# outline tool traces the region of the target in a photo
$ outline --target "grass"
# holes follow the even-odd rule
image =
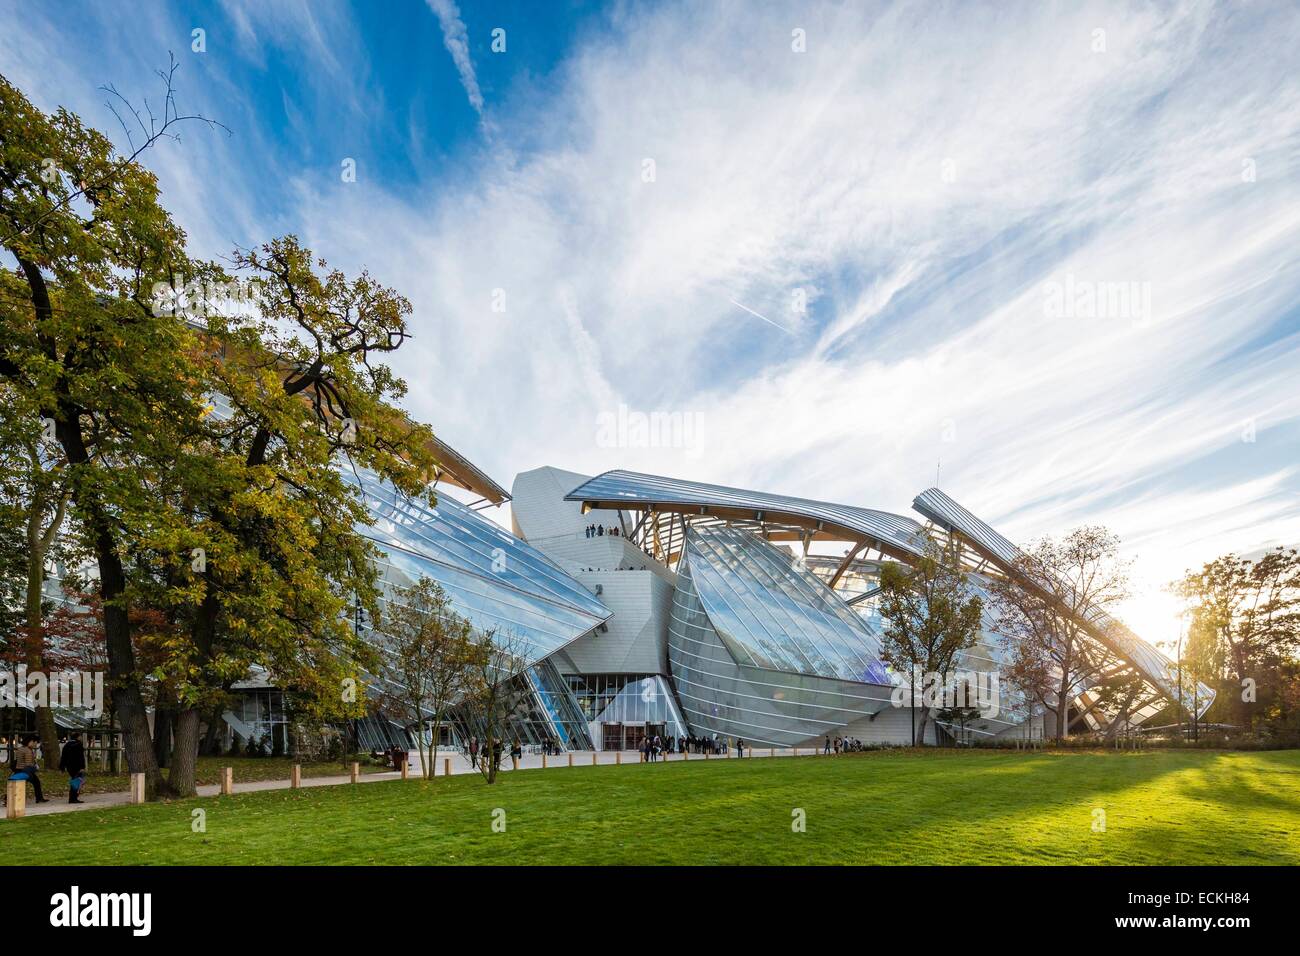
[[[508,772],[491,788],[477,775],[256,793],[0,822],[0,858],[9,864],[875,864],[1300,864],[1300,752],[902,752],[857,755],[569,768]],[[192,810],[206,810],[206,833],[191,832]],[[799,808],[806,814],[806,833],[792,833],[792,813]],[[506,832],[493,832],[493,814],[504,810]],[[1094,831],[1095,809],[1105,810],[1105,832]]]
[[[256,758],[222,756],[198,758],[196,770],[197,785],[214,785],[220,782],[221,768],[232,767],[234,783],[274,780],[289,780],[293,762],[291,758],[269,757]],[[129,788],[129,776],[125,774],[109,774],[89,768],[85,793],[126,792]],[[342,761],[302,762],[303,778],[346,775],[349,771]],[[41,770],[40,775],[46,797],[68,796],[68,776],[59,770]],[[368,763],[366,756],[352,758],[360,761],[361,773],[383,772],[386,768]],[[28,797],[32,800],[32,792],[29,788]]]

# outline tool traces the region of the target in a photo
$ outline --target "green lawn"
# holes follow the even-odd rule
[[[507,773],[491,788],[477,776],[267,792],[0,822],[0,857],[6,864],[304,864],[308,863],[511,864],[873,864],[1016,863],[1081,864],[1300,864],[1300,751],[1253,753],[1172,751],[1040,752],[881,752],[832,758],[814,757],[564,768]],[[206,810],[206,833],[191,832],[192,810]],[[795,809],[806,813],[806,833],[790,829]],[[506,832],[493,832],[493,812],[504,810]],[[1093,831],[1097,808],[1105,810],[1105,832]]]

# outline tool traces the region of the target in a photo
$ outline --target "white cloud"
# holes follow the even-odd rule
[[[1043,12],[1006,26],[975,10],[933,17],[906,6],[864,23],[840,8],[807,18],[809,53],[791,54],[785,16],[746,8],[680,18],[668,10],[578,54],[559,97],[531,119],[543,148],[530,154],[488,154],[477,178],[413,215],[399,197],[379,197],[386,231],[400,221],[401,247],[364,228],[368,261],[410,281],[420,320],[438,339],[407,368],[424,368],[435,353],[447,377],[414,378],[414,399],[432,421],[455,419],[471,453],[503,475],[546,462],[592,471],[621,466],[838,499],[904,511],[943,458],[943,486],[1020,538],[1124,513],[1106,502],[1154,475],[1167,474],[1160,528],[1124,523],[1151,568],[1183,567],[1222,547],[1249,548],[1268,535],[1265,514],[1237,496],[1221,500],[1243,518],[1211,542],[1191,532],[1216,499],[1181,490],[1184,464],[1238,443],[1241,420],[1261,414],[1276,428],[1300,418],[1300,397],[1285,385],[1300,365],[1296,338],[1281,338],[1267,358],[1229,359],[1294,302],[1297,213],[1294,159],[1281,146],[1300,132],[1296,78],[1286,65],[1296,27],[1260,22],[1248,33],[1230,32],[1209,7],[1120,16],[1120,7]],[[708,451],[597,447],[594,417],[622,400],[635,409],[692,411],[707,421]],[[1068,273],[1085,280],[1149,282],[1153,314],[1135,321],[1046,319],[1043,284]],[[786,305],[796,285],[817,291],[798,342],[729,304],[732,299],[798,328]],[[306,211],[312,222],[357,223],[333,203]],[[1251,184],[1240,180],[1241,157],[1255,155],[1270,173]],[[505,317],[488,312],[488,291],[508,287],[512,305]],[[1246,489],[1256,465],[1243,458],[1224,486]],[[1095,24],[1107,24],[1107,53],[1094,55],[1089,46]],[[655,182],[642,181],[642,159],[655,159]],[[1233,62],[1249,48],[1254,69],[1241,72]],[[944,182],[943,160],[951,158],[956,181]]]
[[[428,0],[428,5],[437,17],[443,33],[444,43],[454,62],[471,106],[481,115],[483,111],[484,103],[470,54],[467,29],[460,17],[460,12],[454,0]]]
[[[246,243],[292,227],[337,265],[369,268],[415,303],[414,340],[395,363],[411,384],[410,409],[507,485],[513,473],[547,463],[590,473],[619,466],[906,511],[942,459],[943,487],[1015,539],[1103,520],[1124,534],[1150,586],[1221,551],[1295,539],[1300,480],[1273,439],[1300,422],[1298,300],[1300,77],[1292,67],[1300,20],[1264,7],[1240,17],[1211,4],[1151,7],[1097,4],[1018,8],[1013,20],[992,6],[803,7],[798,15],[754,4],[617,8],[610,32],[590,31],[542,95],[495,104],[492,140],[461,157],[462,176],[391,191],[367,177],[344,191],[300,170],[284,181],[289,213],[276,221],[230,192],[216,151],[186,170],[161,169],[169,200],[193,235],[228,240],[206,209],[247,228]],[[704,419],[707,449],[600,448],[595,419],[623,403],[635,410],[692,412]],[[1086,282],[1149,282],[1152,314],[1132,320],[1049,318],[1043,286],[1069,275]],[[431,1],[472,104],[483,109],[464,28],[453,3]],[[789,335],[731,305],[733,299],[795,331]],[[808,315],[790,311],[793,289],[808,291]],[[790,30],[807,30],[807,53],[791,52]],[[1240,441],[1245,420],[1257,421],[1258,443]],[[492,311],[493,289],[506,290],[507,311]],[[1094,29],[1106,30],[1106,52],[1092,52]],[[655,181],[642,181],[644,159],[655,160]],[[1256,181],[1242,181],[1243,161],[1255,163]],[[248,32],[272,28],[248,14]]]

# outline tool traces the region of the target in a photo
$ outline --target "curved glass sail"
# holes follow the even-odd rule
[[[742,551],[722,560],[722,568],[711,567],[719,555],[690,546],[681,564],[668,627],[668,645],[672,684],[693,732],[742,738],[752,743],[789,747],[836,731],[889,708],[891,691],[887,675],[872,656],[876,641],[861,621],[842,621],[821,599],[840,600],[819,582],[814,582],[827,593],[818,595],[785,555],[783,573],[767,565],[767,557],[777,563],[783,553],[751,534],[752,542],[740,542]],[[810,669],[822,666],[827,674],[860,668],[877,684],[812,673]],[[757,567],[749,566],[745,552],[755,547],[772,551]],[[800,579],[791,586],[771,585],[773,575]],[[812,640],[802,636],[810,625],[819,635]],[[804,604],[810,613],[800,616],[795,606]],[[823,629],[841,632],[828,641]],[[746,532],[727,531],[727,539]],[[770,586],[783,596],[767,592]]]
[[[1078,615],[1079,621],[1092,637],[1137,669],[1142,676],[1170,702],[1180,701],[1190,712],[1193,700],[1198,703],[1198,716],[1203,716],[1215,699],[1214,689],[1196,681],[1195,695],[1189,690],[1179,694],[1179,665],[1100,608],[1089,605]],[[1006,573],[1016,575],[1016,563],[1024,554],[1019,548],[938,488],[929,488],[914,498],[913,506],[918,512],[944,529],[962,536]]]
[[[725,514],[744,512],[768,517],[791,516],[849,532],[852,539],[868,540],[889,551],[914,555],[921,554],[924,528],[911,518],[886,512],[783,495],[765,493],[625,471],[614,470],[592,478],[566,496],[566,500],[587,502],[595,506],[637,510],[652,506],[668,510],[686,510]]]
[[[410,499],[371,471],[352,467],[344,460],[336,466],[343,480],[358,490],[370,517],[356,530],[376,544],[383,554],[376,563],[384,589],[384,600],[401,602],[401,592],[426,575],[445,589],[455,612],[468,619],[480,634],[494,628],[500,633],[515,635],[526,648],[527,663],[534,664],[609,619],[613,614],[592,593],[534,548],[447,495],[440,496],[435,507]],[[209,395],[213,415],[224,420],[233,416],[225,395]]]
[[[343,477],[361,492],[370,519],[357,529],[384,553],[377,563],[388,600],[401,601],[401,590],[414,584],[423,575],[437,581],[449,595],[454,611],[468,619],[479,633],[492,629],[517,636],[526,647],[527,663],[536,663],[610,618],[611,612],[585,588],[535,549],[448,496],[442,496],[435,507],[412,500],[369,472],[344,470]]]
[[[753,534],[729,527],[689,532],[685,545],[695,587],[713,626],[740,664],[868,683],[890,684],[880,657],[880,638],[810,570],[797,565],[787,553]]]

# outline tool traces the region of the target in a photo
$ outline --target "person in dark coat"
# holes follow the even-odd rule
[[[84,773],[86,766],[84,746],[78,732],[73,732],[63,747],[60,758],[59,769],[65,771],[69,777],[69,804],[83,803],[79,798],[81,787],[84,782]]]

